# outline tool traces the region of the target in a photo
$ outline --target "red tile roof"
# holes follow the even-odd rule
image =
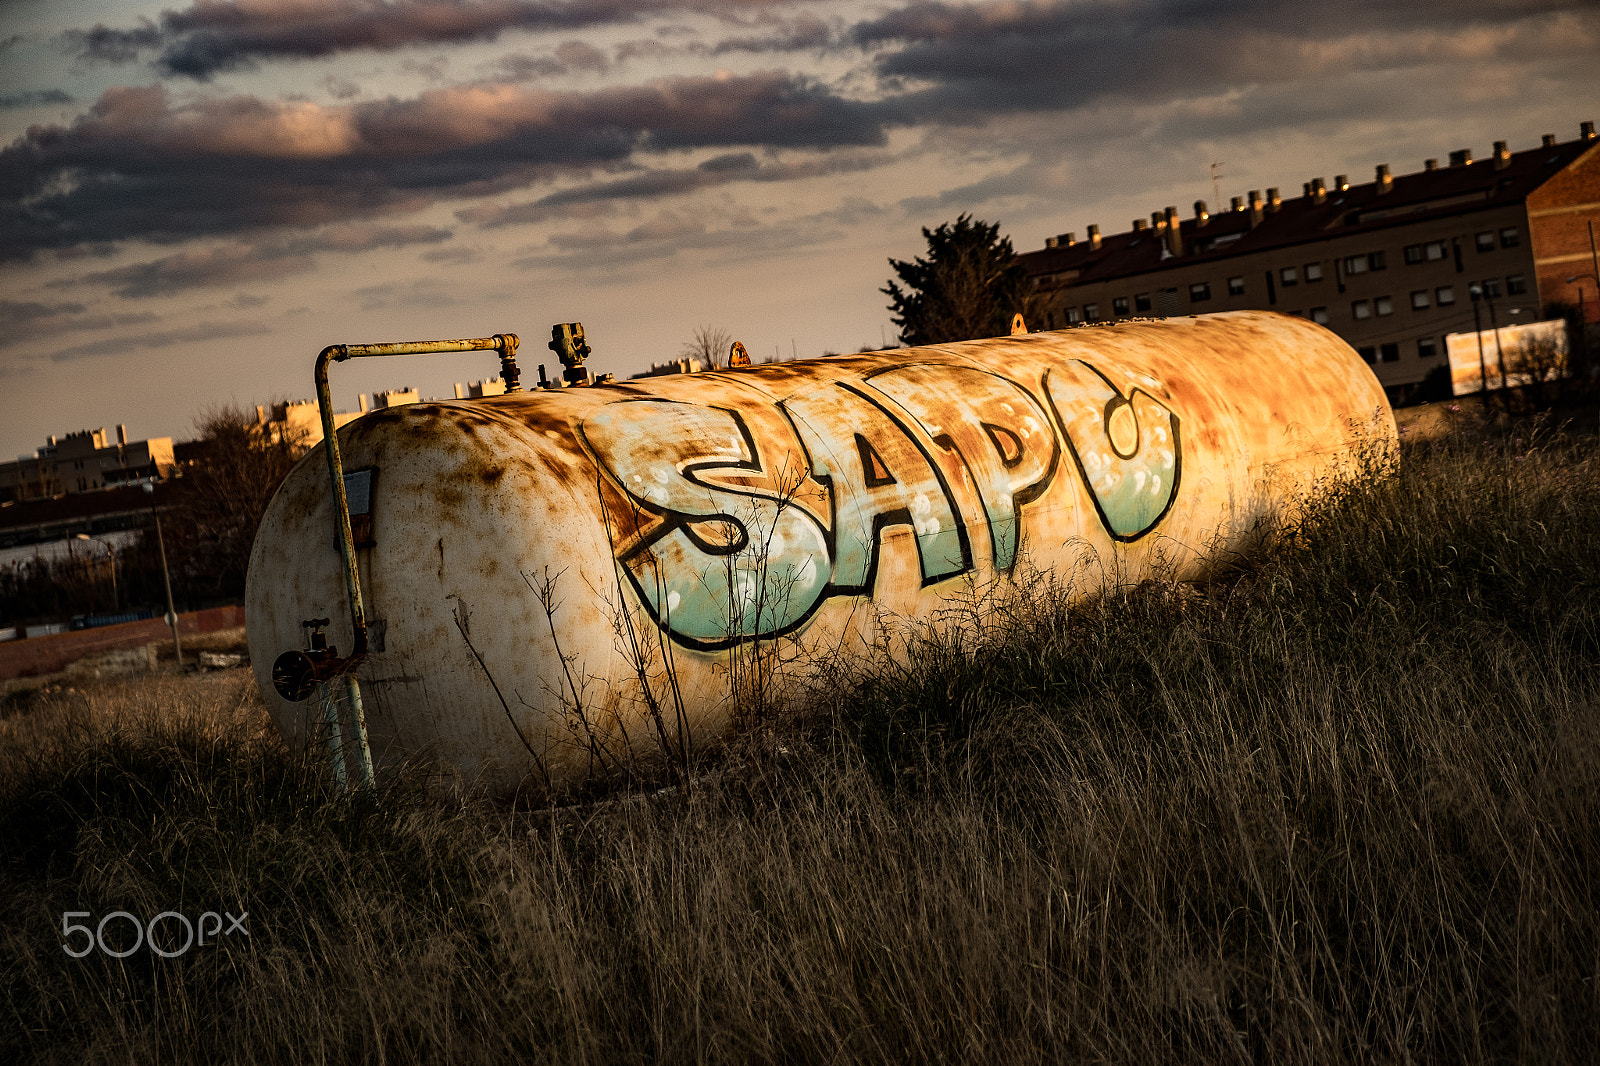
[[[1600,141],[1579,139],[1547,147],[1534,148],[1512,154],[1507,165],[1497,170],[1493,156],[1469,164],[1394,176],[1391,190],[1380,194],[1376,180],[1341,191],[1330,186],[1322,204],[1305,195],[1283,200],[1277,212],[1266,210],[1260,225],[1249,227],[1250,210],[1220,210],[1202,227],[1194,217],[1180,219],[1184,255],[1162,258],[1166,245],[1163,232],[1152,227],[1104,236],[1097,251],[1088,241],[1019,254],[1018,258],[1030,275],[1041,276],[1077,272],[1075,277],[1061,278],[1061,285],[1086,284],[1315,241],[1462,213],[1466,209],[1487,208],[1520,202],[1552,176],[1588,151],[1600,149]]]

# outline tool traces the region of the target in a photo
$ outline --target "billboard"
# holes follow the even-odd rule
[[[1487,372],[1488,388],[1517,387],[1564,377],[1570,373],[1566,327],[1564,320],[1554,319],[1523,325],[1513,325],[1475,332],[1450,334],[1445,339],[1451,377],[1453,395],[1459,396],[1484,391],[1483,377]]]

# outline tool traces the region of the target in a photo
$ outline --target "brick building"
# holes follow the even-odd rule
[[[1484,327],[1536,321],[1550,303],[1582,304],[1587,323],[1600,322],[1592,232],[1600,240],[1600,143],[1592,122],[1583,122],[1577,139],[1563,143],[1546,134],[1538,146],[1514,153],[1498,141],[1490,158],[1475,162],[1470,148],[1452,152],[1445,168],[1430,159],[1418,173],[1394,176],[1387,164],[1376,166],[1374,181],[1352,186],[1345,176],[1307,180],[1299,198],[1283,199],[1275,188],[1234,198],[1230,209],[1213,214],[1198,200],[1191,218],[1180,218],[1173,206],[1136,221],[1127,232],[1104,236],[1092,225],[1081,242],[1072,232],[1048,239],[1045,248],[1018,256],[1043,295],[1043,327],[1142,315],[1175,315],[1239,309],[1268,309],[1308,317],[1333,329],[1363,355],[1393,399],[1401,400],[1430,374],[1447,375],[1444,335],[1475,328],[1470,287],[1476,283],[1487,296],[1478,309]]]

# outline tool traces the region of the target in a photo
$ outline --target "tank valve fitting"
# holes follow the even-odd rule
[[[566,369],[563,376],[569,387],[589,384],[589,373],[584,363],[591,350],[585,340],[583,327],[580,322],[556,324],[552,326],[552,339],[548,346],[558,357]]]
[[[302,627],[310,631],[310,649],[286,651],[275,660],[272,669],[272,683],[277,692],[288,702],[302,702],[311,696],[318,684],[328,681],[353,668],[359,662],[359,657],[340,658],[334,648],[327,647],[323,628],[331,622],[329,618],[303,620]]]

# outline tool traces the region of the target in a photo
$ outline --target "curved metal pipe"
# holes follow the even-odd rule
[[[335,505],[336,530],[342,561],[353,636],[353,649],[340,665],[350,709],[362,785],[369,788],[373,783],[374,774],[359,683],[354,671],[368,652],[368,633],[328,375],[331,364],[353,358],[480,351],[494,351],[500,354],[502,376],[508,392],[520,391],[520,373],[514,358],[519,342],[517,335],[508,333],[485,338],[363,344],[335,344],[322,349],[315,362],[314,373],[326,455]],[[336,708],[327,703],[331,753],[335,774],[341,782],[345,781],[342,729]]]

